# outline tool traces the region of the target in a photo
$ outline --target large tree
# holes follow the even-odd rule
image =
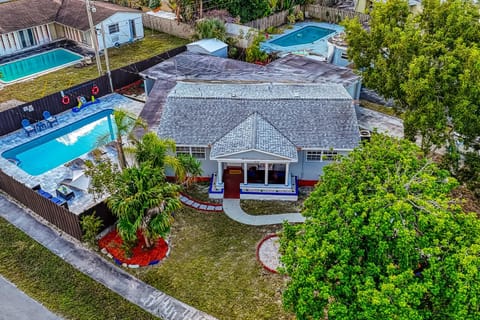
[[[363,28],[356,19],[345,22],[349,56],[362,75],[364,84],[368,87],[374,89],[387,98],[393,98],[397,106],[405,112],[405,136],[413,140],[416,135],[422,137],[422,148],[426,153],[434,146],[453,145],[451,142],[454,131],[460,133],[468,145],[480,135],[480,89],[477,84],[480,79],[480,51],[478,47],[480,40],[480,20],[479,7],[470,0],[422,0],[423,11],[416,15],[409,12],[408,0],[376,1],[370,14],[369,28]]]
[[[284,305],[295,313],[299,319],[375,319],[480,319],[480,225],[476,215],[464,213],[448,196],[450,190],[457,185],[456,181],[422,156],[419,147],[406,140],[395,140],[386,136],[374,135],[371,142],[363,145],[338,162],[325,168],[321,180],[305,203],[303,213],[306,217],[306,223],[293,226],[286,224],[281,240],[282,259],[285,273],[291,278],[284,293]]]

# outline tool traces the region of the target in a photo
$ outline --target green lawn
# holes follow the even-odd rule
[[[257,261],[255,255],[257,243],[268,234],[279,230],[281,226],[256,227],[243,225],[231,220],[223,214],[215,213],[201,213],[189,208],[184,208],[175,214],[175,221],[171,233],[171,254],[159,267],[131,270],[137,277],[180,300],[221,319],[289,319],[294,317],[282,309],[281,294],[286,280],[283,276],[265,271]]]
[[[159,319],[130,303],[92,279],[78,271],[6,221],[0,217],[0,273],[33,298],[37,300],[51,310],[67,319]]]
[[[5,87],[0,93],[0,102],[15,99],[26,102],[36,100],[50,94],[57,92],[98,77],[96,62],[91,65],[81,68],[69,67],[38,77],[30,81],[23,82]],[[166,34],[153,31],[149,29],[145,29],[145,38],[138,41],[115,48],[108,49],[111,70],[125,66],[135,62],[140,61],[169,50],[186,44],[189,41]],[[101,57],[104,73],[106,69],[104,57]]]

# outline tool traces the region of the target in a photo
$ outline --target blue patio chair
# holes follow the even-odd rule
[[[58,124],[58,120],[57,120],[56,116],[52,116],[49,111],[44,111],[43,114],[44,120],[51,126],[49,127],[53,127],[54,124]]]
[[[35,127],[31,125],[29,120],[27,119],[23,119],[21,122],[23,128],[27,135],[28,136],[30,136],[31,133],[35,133],[36,131]]]

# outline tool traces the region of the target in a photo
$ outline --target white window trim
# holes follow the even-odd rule
[[[180,148],[184,149],[183,148],[187,149],[188,147],[188,153],[186,149],[185,151],[180,153],[181,154],[188,154],[196,159],[199,160],[206,160],[207,153],[207,149],[206,147],[192,146],[177,146],[177,149]],[[193,147],[194,148],[202,149],[204,156],[202,157],[197,157],[192,154],[197,154],[201,152],[194,151],[196,152],[192,152]],[[178,151],[176,152],[177,156],[179,154]]]
[[[340,156],[339,152],[336,150],[307,150],[305,153],[305,162],[327,162],[338,161],[338,156]],[[316,155],[317,157],[319,152],[320,154],[320,160],[309,160],[308,157],[309,153],[316,153]],[[324,158],[325,154],[323,153],[328,153],[329,155],[333,153],[336,158],[337,156],[337,159],[331,160],[325,160]]]

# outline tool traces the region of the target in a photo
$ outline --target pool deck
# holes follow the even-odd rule
[[[327,58],[328,56],[328,39],[338,33],[344,30],[343,26],[322,22],[316,22],[307,21],[294,24],[291,29],[285,29],[283,34],[269,35],[269,39],[261,43],[260,48],[268,53],[276,53],[281,56],[290,53],[294,53],[304,55],[321,56]],[[272,42],[291,33],[295,32],[302,28],[307,26],[311,26],[334,30],[336,32],[329,35],[312,43],[292,46],[285,47],[277,45]]]
[[[18,130],[7,135],[0,137],[0,154],[7,150],[32,140],[94,114],[106,109],[124,109],[138,116],[142,110],[144,105],[143,103],[130,99],[118,94],[110,94],[100,98],[100,102],[89,106],[79,112],[66,111],[56,115],[59,125],[44,130],[33,134],[29,138],[22,129]],[[30,175],[0,155],[0,166],[5,173],[13,177],[18,181],[30,187],[40,184],[42,189],[54,195],[60,181],[72,177],[72,170],[66,166],[62,165],[37,176]],[[74,213],[79,214],[96,204],[92,195],[85,192],[75,190],[75,197],[67,201],[70,210]],[[115,152],[111,151],[107,153],[112,158],[116,157]],[[88,159],[88,153],[79,158]]]

